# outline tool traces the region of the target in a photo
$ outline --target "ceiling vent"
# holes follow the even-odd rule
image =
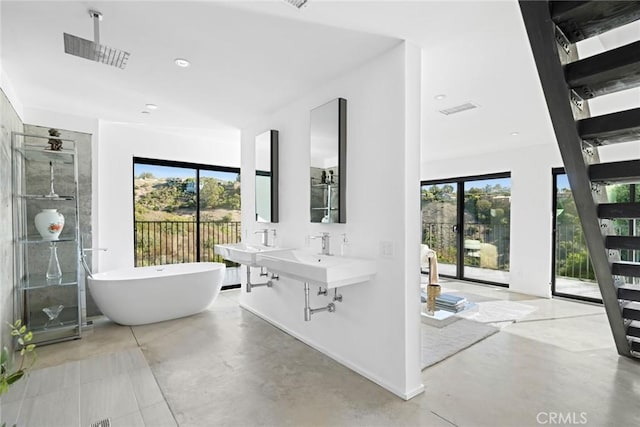
[[[473,109],[478,108],[478,105],[469,102],[464,104],[441,110],[439,110],[439,112],[445,115],[450,115]]]
[[[296,8],[300,9],[305,6],[308,2],[308,0],[285,0],[285,2],[296,7]]]

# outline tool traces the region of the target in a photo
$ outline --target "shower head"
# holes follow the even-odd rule
[[[102,20],[102,13],[90,9],[89,14],[94,23],[94,41],[87,40],[67,33],[63,33],[64,39],[64,43],[65,53],[98,62],[124,69],[130,54],[124,51],[100,44],[99,31],[99,21]]]

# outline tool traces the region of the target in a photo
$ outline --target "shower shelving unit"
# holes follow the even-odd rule
[[[81,287],[79,223],[77,151],[75,141],[56,137],[12,132],[12,175],[14,254],[14,317],[21,320],[34,335],[33,343],[42,344],[81,338]],[[60,235],[55,240],[45,240],[35,227],[35,217],[42,209],[55,209],[64,215],[64,226]],[[51,140],[57,140],[64,146],[59,150],[52,150]]]

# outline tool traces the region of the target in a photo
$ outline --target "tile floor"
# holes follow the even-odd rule
[[[101,321],[81,340],[40,347],[38,369],[3,397],[0,417],[9,424],[15,420],[18,426],[84,426],[109,416],[114,426],[225,426],[534,426],[548,423],[554,413],[591,426],[640,426],[640,363],[616,355],[603,310],[600,306],[557,300],[545,300],[512,293],[505,289],[451,281],[458,292],[492,301],[512,301],[536,308],[516,322],[502,322],[497,333],[421,372],[426,391],[407,403],[237,306],[238,291],[223,292],[209,310],[189,318],[131,328]]]

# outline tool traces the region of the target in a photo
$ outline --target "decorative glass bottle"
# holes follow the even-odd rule
[[[47,281],[56,281],[56,280],[60,281],[62,277],[62,273],[57,254],[57,247],[56,243],[51,242],[50,245],[50,256],[46,276]]]

